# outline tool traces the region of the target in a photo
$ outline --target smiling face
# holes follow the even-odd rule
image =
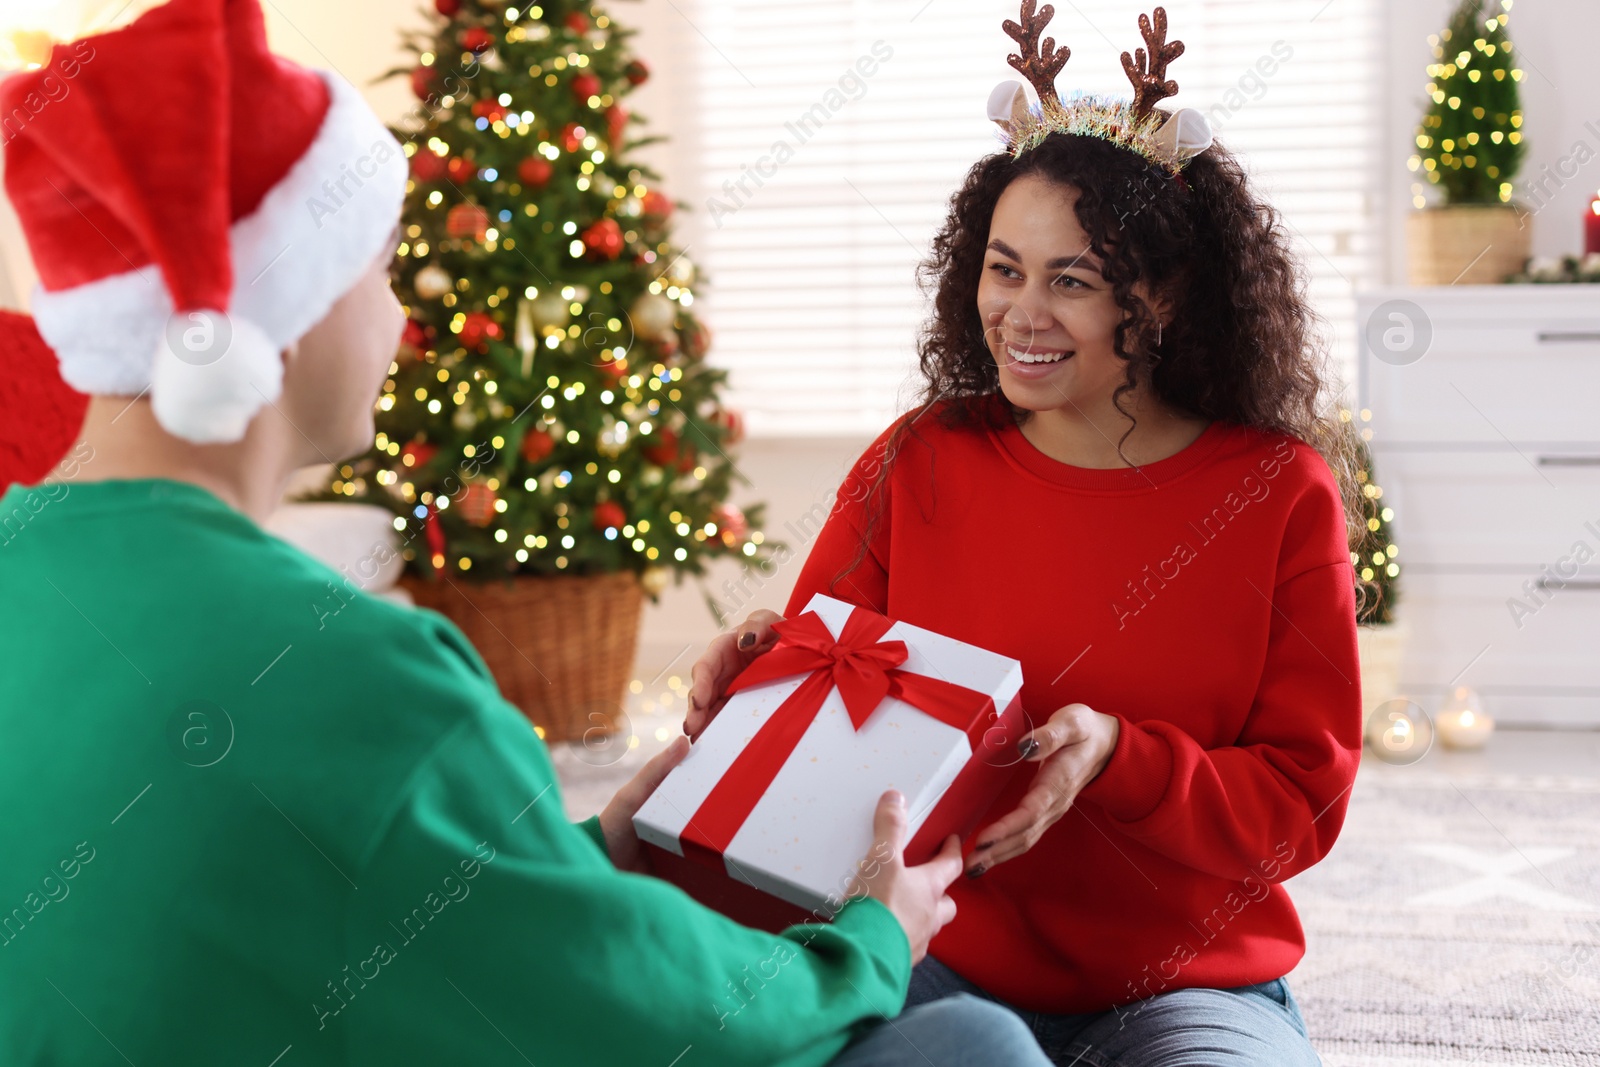
[[[1074,213],[1077,190],[1029,174],[1012,182],[998,198],[992,217],[977,298],[990,354],[999,368],[999,381],[1004,395],[1016,407],[1035,412],[1059,409],[1093,411],[1109,407],[1113,391],[1126,380],[1126,363],[1114,353],[1113,332],[1126,313],[1117,306],[1109,283],[1101,277],[1098,258],[1089,251],[1089,239]],[[1142,282],[1133,293],[1150,301]]]

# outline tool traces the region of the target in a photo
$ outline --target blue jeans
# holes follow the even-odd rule
[[[828,1067],[1051,1067],[1025,1025],[1015,1014],[990,999],[955,993],[929,1003],[906,1007],[898,1016],[877,1023],[854,1040]]]
[[[1300,1010],[1283,978],[1258,984],[1221,990],[1198,988],[1175,990],[1113,1010],[1080,1014],[1055,1014],[1013,1009],[1027,1025],[1048,1059],[1059,1067],[1316,1067],[1322,1062],[1311,1046]],[[975,996],[1002,1003],[930,956],[914,968],[906,1005],[929,1005],[951,996]]]

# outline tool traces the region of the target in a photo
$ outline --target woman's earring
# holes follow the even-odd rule
[[[1157,346],[1158,348],[1161,342],[1162,326],[1162,322],[1158,318]]]

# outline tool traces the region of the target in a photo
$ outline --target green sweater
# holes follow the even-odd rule
[[[478,654],[444,617],[371,597],[195,485],[155,479],[11,488],[0,500],[0,919],[0,1064],[162,1065],[555,1064],[825,1064],[864,1025],[901,1009],[910,972],[908,944],[895,918],[877,901],[853,901],[832,922],[771,935],[742,927],[698,905],[672,885],[612,867],[596,822],[568,823],[546,750],[523,717],[500,697]]]

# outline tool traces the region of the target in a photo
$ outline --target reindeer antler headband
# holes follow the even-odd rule
[[[1019,44],[1021,51],[1008,57],[1008,63],[1028,78],[1039,98],[1039,107],[1030,108],[1024,85],[1014,81],[1002,82],[990,95],[987,114],[1008,134],[1008,150],[1015,157],[1038,145],[1049,133],[1060,132],[1098,137],[1125,147],[1180,179],[1184,164],[1214,143],[1210,126],[1201,112],[1186,107],[1170,113],[1155,107],[1157,101],[1177,94],[1178,84],[1166,78],[1167,65],[1185,52],[1182,41],[1166,41],[1167,19],[1164,7],[1154,7],[1153,16],[1139,15],[1139,28],[1149,51],[1139,47],[1131,58],[1127,51],[1121,54],[1122,66],[1135,90],[1132,100],[1076,92],[1065,102],[1056,94],[1055,79],[1070,57],[1070,48],[1057,46],[1053,38],[1040,38],[1055,11],[1049,3],[1035,11],[1035,0],[1022,0],[1020,24],[1005,19],[1002,29]]]

